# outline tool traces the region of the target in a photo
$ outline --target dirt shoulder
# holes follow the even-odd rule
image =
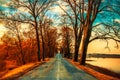
[[[0,78],[0,80],[15,80],[19,77],[23,75],[33,69],[49,61],[49,59],[48,59],[45,61],[39,62],[26,64],[14,69],[9,71],[4,75]]]
[[[114,77],[100,73],[90,68],[85,66],[79,65],[79,62],[74,62],[73,60],[67,59],[66,60],[68,61],[79,69],[81,69],[90,74],[97,78],[97,79],[102,80],[120,80],[119,78]]]

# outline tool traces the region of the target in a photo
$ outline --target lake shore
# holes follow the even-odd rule
[[[105,68],[100,67],[92,65],[87,63],[86,66],[91,68],[94,69],[94,70],[104,74],[109,75],[115,77],[120,78],[120,73],[117,73],[112,71]]]
[[[69,59],[66,58],[66,60],[70,62],[71,64],[75,66],[79,69],[83,70],[89,74],[95,77],[99,80],[120,80],[120,78],[111,76],[97,71],[93,69],[98,68],[94,66],[94,68],[90,68],[90,64],[88,67],[88,65],[84,66],[79,64],[79,62],[74,62],[73,60]],[[104,71],[103,70],[103,72],[104,72]]]

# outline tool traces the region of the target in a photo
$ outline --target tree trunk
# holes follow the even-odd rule
[[[35,31],[36,31],[37,48],[38,47],[38,52],[37,52],[37,55],[38,55],[37,57],[38,57],[38,61],[41,61],[41,58],[40,58],[40,41],[39,41],[38,25],[37,22],[35,21]],[[35,19],[36,20],[36,19]]]
[[[68,34],[67,35],[67,39],[66,37],[67,41],[67,58],[70,58],[70,46]]]
[[[43,62],[45,59],[45,47],[43,34],[42,31],[43,33],[42,29],[42,25],[41,24],[43,23],[40,23],[40,30],[42,41],[42,49],[43,53],[42,51],[42,56]]]
[[[45,46],[43,36],[41,33],[42,39],[42,43],[43,55],[43,62],[45,59]]]
[[[22,65],[24,65],[25,64],[24,55],[22,48],[22,42],[21,41],[19,32],[17,28],[16,27],[17,31],[18,43],[19,41],[18,45],[19,43],[18,47],[19,45],[21,59]]]
[[[52,55],[51,46],[49,46],[49,56],[51,59]]]
[[[78,57],[79,49],[82,37],[82,28],[81,28],[79,33],[75,41],[75,50],[74,55],[75,53],[74,57],[74,61],[78,62],[76,61],[78,61]],[[78,39],[77,40],[77,38],[78,38]]]
[[[70,49],[68,45],[67,50],[67,57],[70,58]]]
[[[21,44],[20,45],[20,50],[22,63],[24,65],[25,64],[24,55]]]
[[[76,61],[77,63],[78,59],[79,46],[77,41],[75,41],[75,48],[74,57],[74,61]]]
[[[80,63],[81,65],[85,65],[86,58],[87,52],[89,41],[91,34],[92,28],[91,24],[90,26],[88,25],[84,30],[84,34],[82,44],[81,52]]]
[[[89,40],[91,35],[92,29],[92,25],[94,21],[95,20],[98,13],[98,9],[100,5],[102,0],[98,0],[98,2],[96,3],[94,3],[94,0],[88,0],[88,9],[85,23],[83,27],[84,29],[83,34],[83,38],[81,52],[81,58],[80,63],[81,65],[85,65],[86,58],[88,45],[89,44]],[[92,16],[92,14],[93,14],[93,15]]]

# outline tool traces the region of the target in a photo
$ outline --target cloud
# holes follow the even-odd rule
[[[8,4],[10,0],[0,0],[0,5],[5,7],[9,7],[8,6],[7,4]]]
[[[52,13],[63,14],[64,14],[64,11],[58,6],[54,6],[56,7],[52,7],[51,10]]]
[[[113,21],[120,23],[120,19],[116,19]]]
[[[3,24],[4,23],[0,23],[0,39],[2,37],[7,30],[6,29]]]
[[[67,9],[65,2],[59,1],[57,1],[54,6],[53,5],[50,9],[51,12],[56,14],[60,14],[61,15],[66,13],[58,6],[60,5],[64,10],[68,10]]]

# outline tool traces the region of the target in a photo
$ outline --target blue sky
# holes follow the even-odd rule
[[[56,24],[59,24],[61,20],[60,19],[62,14],[65,14],[63,12],[59,7],[59,5],[58,7],[55,3],[46,14],[46,16],[47,16],[52,19],[54,20],[54,25],[59,26]],[[101,22],[105,22],[106,23],[111,22],[112,23],[113,18],[119,20],[120,19],[120,15],[116,14],[113,12],[100,12],[102,13],[98,14],[97,18],[94,23],[95,24]],[[12,13],[16,12],[17,10],[9,6],[6,5],[10,2],[8,1],[12,1],[10,0],[0,0],[0,10],[1,10]],[[111,7],[119,11],[120,11],[120,9],[115,7],[114,5],[117,4],[119,5],[117,1],[119,0],[103,0],[100,8],[106,5],[113,5]],[[61,4],[63,4],[62,2]],[[107,10],[106,8],[105,10]]]
[[[60,16],[63,12],[58,6],[57,7],[55,3],[50,9],[51,10],[47,11],[46,16],[52,19],[53,21],[54,19],[54,25],[58,26],[57,25],[59,22],[60,24],[60,22],[59,18],[60,20]],[[0,0],[0,10],[3,11],[4,11],[11,14],[12,13],[13,14],[17,12],[18,10],[15,9],[7,5],[11,0],[3,0],[5,1],[1,0],[3,1]],[[21,10],[23,15],[23,11],[25,15],[26,14],[28,17],[29,15],[29,13],[27,13],[23,10],[24,11]],[[43,0],[39,0],[41,1]]]

